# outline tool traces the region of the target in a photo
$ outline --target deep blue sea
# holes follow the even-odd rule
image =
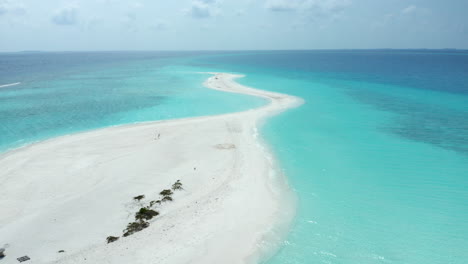
[[[52,137],[107,126],[146,121],[223,113],[248,109],[265,104],[263,100],[247,96],[228,94],[203,88],[202,82],[209,76],[199,72],[224,71],[246,74],[239,82],[248,86],[295,95],[305,99],[306,104],[270,119],[262,128],[262,132],[298,197],[298,211],[289,233],[279,251],[264,263],[270,264],[329,263],[360,264],[374,263],[437,264],[466,264],[468,258],[468,51],[438,50],[332,50],[326,51],[178,52],[40,53],[0,53],[0,85],[21,82],[17,85],[0,88],[0,151]]]

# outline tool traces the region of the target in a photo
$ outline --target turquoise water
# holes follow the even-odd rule
[[[21,82],[19,85],[0,88],[0,151],[18,147],[25,144],[61,135],[109,126],[148,121],[217,114],[249,109],[265,104],[264,100],[249,96],[225,93],[205,88],[203,84],[210,74],[199,73],[207,69],[184,64],[188,55],[170,57],[150,54],[145,54],[151,59],[145,58],[140,53],[106,54],[66,54],[44,54],[8,54],[0,55],[0,85]],[[43,64],[50,68],[45,70]]]
[[[405,51],[387,54],[383,52],[286,52],[282,54],[268,53],[213,57],[207,60],[226,70],[244,71],[248,77],[239,81],[246,85],[300,96],[306,100],[306,104],[270,120],[262,130],[273,149],[299,199],[298,213],[289,235],[278,253],[265,263],[271,264],[298,263],[426,263],[468,263],[468,158],[468,59],[466,54],[413,53]]]
[[[315,83],[316,92],[298,93],[308,100],[308,104],[302,108],[273,120],[265,128],[268,141],[277,147],[278,155],[292,184],[299,196],[299,212],[287,245],[282,250],[270,263],[464,263],[468,258],[466,250],[468,229],[465,219],[468,212],[467,199],[467,157],[433,145],[408,140],[385,132],[385,127],[398,117],[388,112],[380,112],[368,105],[358,104],[345,94],[328,90],[327,84]]]
[[[297,215],[285,242],[267,264],[300,263],[342,263],[351,264],[384,263],[464,264],[468,262],[468,142],[468,53],[461,51],[283,51],[277,52],[188,53],[64,54],[49,54],[11,59],[11,55],[0,55],[0,84],[19,82],[23,84],[0,89],[0,150],[45,138],[106,126],[145,121],[231,112],[264,105],[264,100],[246,96],[229,94],[206,89],[201,85],[208,75],[196,73],[207,71],[231,71],[246,74],[246,78],[238,80],[244,85],[296,95],[305,99],[306,104],[271,119],[262,127],[262,131],[299,198]]]

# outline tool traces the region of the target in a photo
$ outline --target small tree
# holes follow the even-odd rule
[[[162,202],[171,201],[173,201],[173,198],[170,196],[164,196],[162,200]]]
[[[144,221],[136,221],[138,222],[133,222],[128,224],[126,230],[125,228],[123,236],[126,237],[142,230],[148,227],[149,225],[149,223]]]
[[[138,220],[142,221],[143,220],[149,220],[158,215],[159,215],[159,212],[149,209],[145,208],[141,208],[135,215],[135,219]]]
[[[179,181],[181,180],[177,180],[172,186],[172,190],[179,190],[183,189],[182,187],[182,183]]]
[[[150,206],[148,207],[152,207],[156,204],[161,204],[161,200],[158,200],[154,201],[154,200],[150,202]]]
[[[162,191],[161,190],[160,195],[165,196],[169,196],[173,194],[173,192],[169,189],[167,189]]]
[[[107,243],[111,243],[116,241],[120,238],[118,237],[110,236],[106,238],[107,242]]]
[[[139,201],[145,198],[145,195],[140,195],[133,197],[134,200]]]

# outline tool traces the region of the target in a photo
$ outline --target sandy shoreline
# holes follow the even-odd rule
[[[293,217],[292,196],[283,181],[283,176],[276,172],[272,158],[257,138],[257,126],[262,119],[301,104],[302,100],[296,97],[249,88],[234,82],[238,75],[217,73],[204,83],[207,87],[228,92],[242,93],[269,99],[270,103],[262,107],[239,113],[154,122],[114,127],[56,138],[6,153],[0,156],[0,180],[2,187],[0,194],[0,247],[9,243],[3,263],[18,263],[16,258],[27,255],[32,259],[26,263],[246,263],[256,260],[259,255],[272,248],[268,241],[274,243],[275,230],[279,225],[276,219],[287,222]],[[158,210],[161,214],[151,221],[150,228],[107,245],[104,238],[111,235],[121,236],[126,224],[133,221],[133,215],[139,206],[131,197],[142,194],[146,195],[145,202],[159,198],[158,193],[180,179],[186,190],[175,193],[173,202],[164,204]]]

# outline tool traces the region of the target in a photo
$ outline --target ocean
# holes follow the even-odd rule
[[[204,88],[203,83],[210,75],[202,68],[186,65],[185,61],[196,54],[188,52],[83,52],[79,53],[8,53],[0,54],[0,86],[18,83],[20,84],[0,88],[0,152],[33,142],[71,133],[110,126],[158,120],[217,114],[244,110],[263,105],[265,100],[245,95],[227,95],[221,92]]]
[[[263,261],[268,264],[299,263],[340,263],[351,264],[388,263],[463,264],[468,261],[468,140],[468,52],[452,50],[325,50],[319,51],[175,52],[37,53],[0,53],[0,85],[19,84],[0,88],[0,150],[6,150],[53,137],[107,126],[174,118],[218,114],[249,109],[263,105],[264,100],[243,95],[229,94],[204,88],[202,83],[209,76],[203,72],[222,71],[246,74],[239,82],[247,86],[299,96],[305,100],[305,104],[268,120],[261,129],[264,139],[268,143],[298,198],[297,213],[288,235],[276,254]]]

